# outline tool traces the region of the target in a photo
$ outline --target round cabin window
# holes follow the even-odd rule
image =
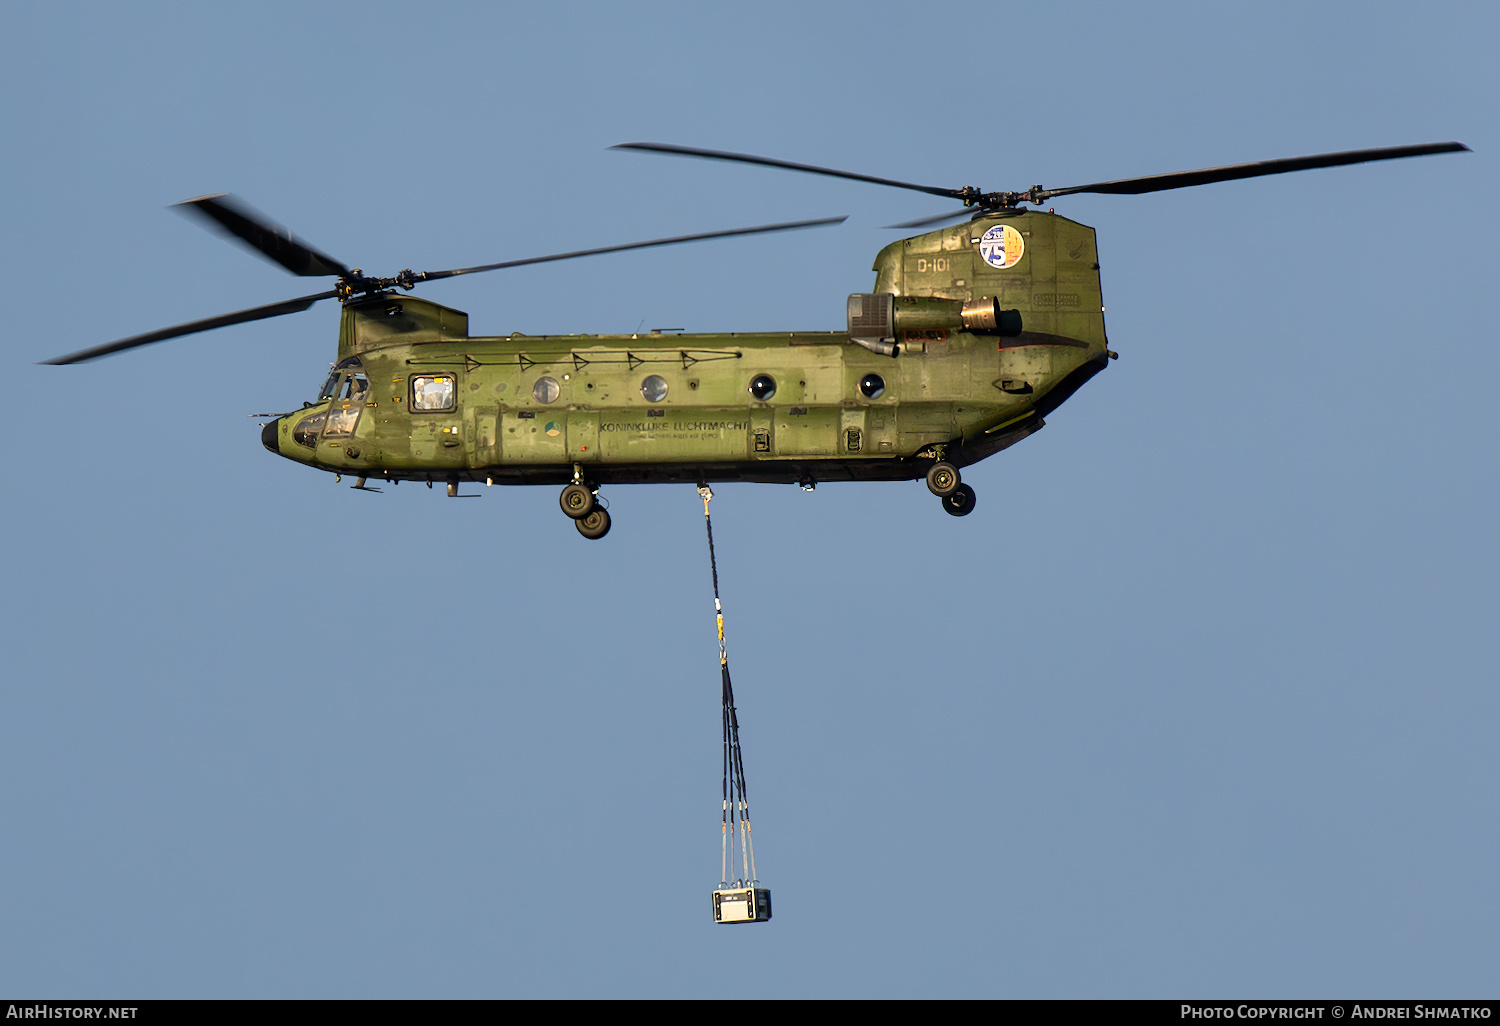
[[[538,403],[549,404],[555,401],[560,396],[560,386],[556,379],[549,376],[543,376],[535,382],[532,392],[534,398]]]
[[[752,378],[747,389],[755,399],[761,401],[768,401],[775,395],[777,388],[776,381],[772,376],[765,374],[759,374]]]
[[[668,383],[662,376],[653,374],[645,378],[642,382],[640,390],[644,398],[651,403],[660,403],[668,393]]]
[[[864,376],[859,383],[860,392],[868,399],[877,399],[885,392],[885,383],[881,374],[871,373]]]

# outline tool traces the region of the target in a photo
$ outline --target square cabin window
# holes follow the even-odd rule
[[[410,407],[415,412],[435,412],[453,410],[455,406],[456,388],[454,376],[449,374],[415,376],[412,379],[412,395]]]

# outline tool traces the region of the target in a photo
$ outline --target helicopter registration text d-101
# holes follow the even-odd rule
[[[741,154],[653,144],[628,144],[622,148],[764,165],[921,191],[962,201],[963,209],[894,227],[913,228],[967,216],[963,223],[891,243],[876,256],[874,290],[849,296],[845,332],[470,336],[466,314],[404,293],[422,281],[594,254],[837,223],[843,219],[798,222],[657,240],[461,269],[373,278],[346,267],[221,195],[180,204],[297,275],[337,275],[334,290],[136,336],[46,362],[74,363],[185,334],[299,311],[330,297],[343,302],[337,363],[315,402],[266,423],[261,440],[274,453],[325,470],[366,480],[443,482],[452,496],[463,482],[563,485],[560,504],[586,537],[602,537],[611,527],[597,488],[612,483],[756,481],[798,483],[809,489],[821,481],[925,479],[947,512],[961,517],[974,509],[975,497],[959,470],[1023,439],[1115,355],[1107,346],[1095,231],[1060,215],[1021,206],[1076,192],[1135,194],[1291,171],[1468,149],[1457,142],[1330,154],[1019,193],[931,187]]]

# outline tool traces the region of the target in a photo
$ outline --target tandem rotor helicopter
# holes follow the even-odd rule
[[[1053,197],[1082,193],[1133,195],[1295,171],[1467,150],[1462,143],[1449,142],[1273,160],[1052,189],[1001,192],[934,187],[743,154],[652,143],[628,143],[614,148],[760,165],[913,190],[962,202],[962,209],[890,227],[921,228],[965,217],[965,222],[891,243],[876,254],[874,290],[848,296],[846,331],[764,333],[470,336],[465,313],[405,294],[422,281],[605,253],[840,223],[842,217],[711,232],[456,269],[371,277],[328,256],[222,194],[178,205],[296,275],[335,277],[331,290],[138,335],[43,362],[69,365],[175,337],[301,311],[327,298],[343,304],[336,362],[316,401],[265,423],[261,441],[273,453],[359,482],[444,482],[451,497],[463,482],[562,485],[560,505],[586,538],[603,538],[612,524],[597,492],[606,483],[745,481],[795,483],[810,489],[821,481],[924,479],[947,513],[963,517],[975,508],[975,495],[960,470],[1024,439],[1116,355],[1107,348],[1095,229],[1034,207]]]

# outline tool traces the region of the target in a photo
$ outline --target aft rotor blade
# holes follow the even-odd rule
[[[338,261],[318,251],[296,237],[287,229],[272,222],[241,204],[227,194],[214,194],[184,201],[174,206],[206,220],[216,231],[239,239],[261,254],[294,274],[304,276],[338,275],[349,276],[350,272]]]
[[[116,341],[41,362],[50,365],[65,365],[77,363],[172,338],[231,325],[298,312],[306,309],[316,302],[337,296],[335,290],[285,301],[200,320]]]
[[[1450,152],[1469,151],[1469,147],[1456,141],[1412,146],[1347,151],[1293,158],[1288,158],[1112,181],[1067,188],[1041,190],[1041,198],[1081,193],[1124,194],[1140,194],[1303,170]]]
[[[933,216],[883,227],[890,229],[904,229],[924,227],[957,218],[971,216],[976,212],[975,208],[968,207]]]
[[[413,276],[418,281],[436,280],[460,275],[608,253],[726,237],[793,230],[839,224],[845,221],[846,217],[837,217],[784,223],[682,236],[548,255],[464,268],[422,273]]]
[[[965,199],[963,190],[927,186],[821,167],[738,153],[654,143],[627,143],[609,147],[615,149],[628,149],[760,165],[866,182],[917,191],[929,194],[959,199]]]

